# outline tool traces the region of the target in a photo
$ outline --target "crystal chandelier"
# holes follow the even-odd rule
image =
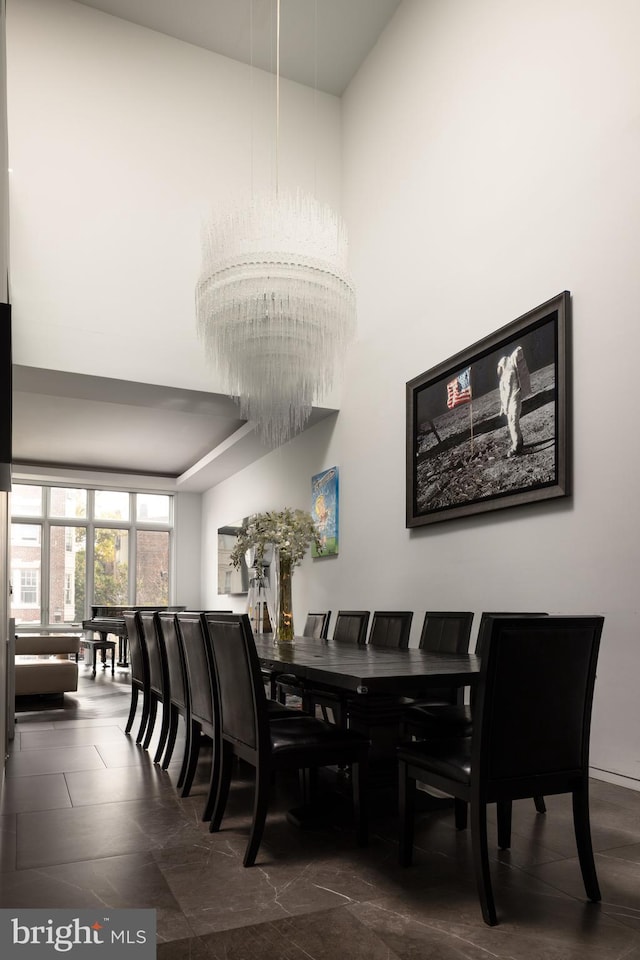
[[[344,225],[332,209],[306,194],[284,194],[278,190],[276,162],[276,186],[272,195],[255,197],[245,205],[232,208],[213,218],[205,231],[201,274],[196,289],[197,328],[209,362],[215,367],[225,392],[239,400],[241,416],[254,422],[259,433],[270,446],[278,446],[300,431],[310,415],[314,398],[322,396],[331,386],[334,374],[355,331],[355,291],[347,267],[347,239]],[[279,0],[276,85],[276,150],[279,118]]]

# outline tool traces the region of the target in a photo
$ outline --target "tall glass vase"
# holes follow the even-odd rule
[[[278,556],[278,576],[276,600],[276,621],[275,642],[280,643],[294,643],[294,631],[292,597],[292,580],[293,568],[291,559]]]

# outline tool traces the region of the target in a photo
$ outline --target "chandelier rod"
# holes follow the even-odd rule
[[[276,132],[275,155],[275,193],[277,199],[279,191],[279,147],[280,125],[280,38],[281,6],[281,0],[277,0],[276,11]]]

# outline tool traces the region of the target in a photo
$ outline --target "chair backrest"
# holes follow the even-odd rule
[[[371,646],[396,648],[397,649],[408,649],[409,639],[413,615],[413,611],[374,611],[368,642]]]
[[[419,643],[419,648],[431,653],[448,653],[463,654],[468,652],[471,629],[473,621],[473,612],[465,611],[427,611],[424,618]],[[419,698],[429,701],[452,704],[462,703],[464,696],[464,687],[435,687],[423,689]]]
[[[139,611],[123,611],[128,640],[130,661],[130,673],[131,679],[144,687],[149,684],[149,667],[147,649],[141,629]]]
[[[224,615],[209,613],[205,617],[213,658],[220,715],[221,736],[233,741],[236,748],[244,749],[250,755],[269,742],[266,696],[254,639],[249,619],[246,614]]]
[[[169,697],[169,680],[166,650],[164,644],[164,640],[158,629],[158,613],[154,611],[140,612],[140,628],[146,644],[149,666],[149,681],[151,690],[163,700]]]
[[[419,648],[434,653],[438,652],[463,654],[468,652],[474,613],[469,611],[461,612],[441,611],[435,612],[427,611],[424,618],[419,643]]]
[[[201,725],[205,733],[213,728],[215,715],[214,699],[215,695],[215,682],[208,635],[202,620],[203,615],[193,611],[177,613],[179,637],[182,646],[186,675],[186,684],[191,717]]]
[[[549,614],[542,612],[523,613],[519,612],[483,612],[481,616],[476,643],[475,652],[476,656],[482,657],[485,645],[492,628],[492,619],[499,618],[505,618],[526,617],[531,618],[544,617]]]
[[[176,614],[168,612],[161,612],[158,617],[158,629],[162,636],[166,652],[169,681],[169,688],[170,700],[182,711],[186,710],[187,702],[185,668],[184,659],[180,642]]]
[[[370,611],[338,611],[335,624],[333,636],[333,641],[342,642],[355,643],[361,645],[365,644],[368,624],[370,615]]]
[[[600,616],[554,617],[493,617],[485,644],[475,706],[472,748],[472,761],[481,793],[488,799],[500,799],[500,785],[511,797],[549,794],[572,788],[568,785],[579,776],[587,778],[590,722],[597,659],[604,618]]]
[[[303,633],[303,636],[318,639],[326,639],[328,634],[328,628],[331,611],[318,613],[309,612],[306,621]]]

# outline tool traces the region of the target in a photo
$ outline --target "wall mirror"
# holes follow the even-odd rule
[[[247,594],[249,586],[249,572],[243,557],[241,567],[237,569],[231,565],[230,560],[231,553],[235,545],[237,536],[240,532],[242,527],[242,519],[218,528],[218,595]]]

